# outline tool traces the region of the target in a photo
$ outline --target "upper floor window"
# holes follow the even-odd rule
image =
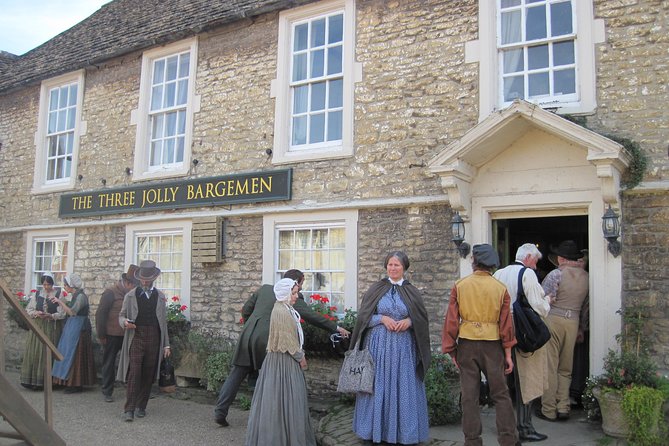
[[[83,85],[84,77],[83,70],[43,82],[40,95],[40,109],[38,127],[36,138],[36,162],[33,188],[33,192],[52,192],[74,188],[74,179],[76,175],[77,156],[80,136],[85,132],[85,123],[81,123],[81,108],[83,97]]]
[[[595,44],[605,41],[604,20],[594,18],[593,4],[591,0],[479,0],[479,39],[467,42],[465,49],[465,61],[479,63],[479,119],[483,120],[492,112],[506,107],[519,98],[565,114],[591,113],[596,107]]]
[[[133,121],[137,126],[134,178],[139,179],[176,175],[187,173],[190,161],[190,145],[192,138],[192,115],[199,110],[199,97],[194,95],[195,65],[197,50],[196,39],[190,40],[147,52],[143,56],[139,108],[134,111]]]
[[[524,99],[541,103],[555,103],[574,102],[578,97],[576,78],[576,40],[575,23],[571,0],[500,0],[499,21],[499,42],[502,103],[507,104],[516,99]]]
[[[277,97],[275,119],[274,162],[279,163],[347,156],[352,155],[352,141],[354,62],[353,52],[354,38],[353,0],[333,0],[305,6],[281,13],[279,31],[279,50],[277,78],[273,84],[273,94]]]

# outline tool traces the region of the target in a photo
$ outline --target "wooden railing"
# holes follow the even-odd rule
[[[21,305],[4,280],[0,278],[0,288],[5,299],[23,321],[44,345],[45,364],[44,371],[44,422],[42,419],[16,388],[4,375],[4,344],[0,343],[0,366],[0,413],[15,430],[18,434],[11,432],[0,432],[0,437],[9,438],[20,438],[33,445],[65,445],[64,441],[53,429],[53,394],[51,373],[53,356],[59,360],[63,360],[63,356],[52,342],[34,322]],[[4,335],[4,314],[0,314],[0,334]]]

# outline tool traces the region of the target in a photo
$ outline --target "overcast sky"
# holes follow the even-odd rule
[[[0,0],[0,50],[19,55],[23,54],[40,45],[88,17],[110,0]]]

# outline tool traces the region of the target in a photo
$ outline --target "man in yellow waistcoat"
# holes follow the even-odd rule
[[[480,373],[484,372],[489,382],[491,397],[495,403],[496,421],[498,432],[498,443],[503,446],[514,446],[519,444],[515,418],[505,376],[513,371],[511,351],[516,342],[510,310],[510,297],[504,284],[492,277],[491,272],[499,263],[499,258],[493,247],[487,243],[473,246],[473,273],[455,283],[451,293],[442,336],[442,351],[451,355],[454,362],[460,369],[461,397],[463,411],[462,426],[466,446],[482,446],[482,430],[479,405]]]

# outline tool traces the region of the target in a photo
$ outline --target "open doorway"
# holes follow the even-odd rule
[[[552,270],[556,267],[549,261],[550,247],[558,245],[561,241],[569,239],[574,240],[580,249],[588,249],[588,216],[562,216],[554,217],[503,219],[493,220],[493,244],[496,248],[500,256],[501,268],[515,261],[515,254],[518,247],[525,243],[535,243],[543,255],[537,265],[536,273],[540,282]],[[590,373],[589,360],[589,334],[587,330],[582,343],[577,343],[574,352],[574,360],[572,372],[572,383],[570,387],[570,397],[573,405],[580,405],[582,392],[585,388],[586,380]]]
[[[496,248],[500,256],[501,268],[514,262],[517,248],[525,243],[535,243],[543,255],[541,260],[537,265],[537,276],[541,282],[546,274],[556,267],[548,261],[551,246],[557,246],[561,241],[569,239],[574,240],[580,249],[588,249],[588,216],[561,216],[559,217],[523,218],[511,219],[499,219],[493,220],[493,244]]]

